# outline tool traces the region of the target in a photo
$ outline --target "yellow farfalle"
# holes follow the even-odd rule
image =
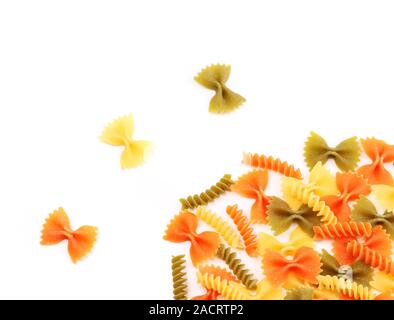
[[[394,292],[394,276],[383,272],[378,272],[374,274],[373,279],[370,283],[371,287],[372,287],[377,290],[382,292],[391,291],[389,292]]]
[[[394,188],[393,186],[385,185],[373,185],[372,188],[375,196],[379,203],[388,211],[394,211]]]
[[[132,114],[131,114],[120,117],[113,121],[105,128],[100,137],[100,140],[104,143],[114,146],[125,146],[121,156],[121,165],[122,169],[137,167],[142,164],[147,157],[151,150],[152,145],[149,141],[139,140],[133,140],[132,138],[134,131],[134,122]]]
[[[274,237],[268,234],[264,233],[259,233],[258,246],[258,252],[260,256],[263,256],[266,249],[267,249],[279,252],[281,255],[286,256],[292,255],[301,247],[308,247],[313,248],[314,244],[313,239],[310,237],[297,226],[290,235],[288,242],[283,243],[279,241]]]
[[[308,182],[304,184],[305,188],[310,192],[312,192],[321,197],[329,195],[334,195],[338,193],[335,176],[319,161],[312,169],[309,176]],[[288,193],[284,193],[284,198],[291,208],[294,210],[298,209],[302,204],[300,200]]]

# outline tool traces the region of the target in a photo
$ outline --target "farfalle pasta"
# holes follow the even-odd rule
[[[181,200],[184,210],[172,220],[166,231],[165,239],[174,242],[191,242],[189,257],[197,272],[197,281],[203,291],[198,294],[184,294],[180,289],[179,297],[191,296],[193,300],[273,300],[277,299],[294,300],[394,300],[394,263],[392,259],[392,247],[394,236],[394,186],[390,184],[384,171],[391,156],[391,146],[374,141],[368,141],[368,156],[375,162],[364,169],[357,168],[361,151],[357,137],[347,139],[334,148],[329,148],[322,138],[313,133],[305,145],[305,158],[310,171],[305,173],[302,180],[301,170],[287,163],[269,156],[248,153],[244,154],[243,163],[253,169],[232,180],[230,175],[223,177],[221,188],[208,195],[213,190]],[[338,169],[330,171],[325,164],[330,157],[336,162]],[[226,205],[216,207],[216,199],[225,192],[229,193],[221,199]],[[233,204],[228,205],[227,196],[241,201],[231,200]],[[274,182],[279,178],[280,188]],[[253,207],[246,205],[252,199]],[[263,226],[256,223],[268,224]]]
[[[271,227],[275,235],[280,234],[284,232],[294,223],[298,224],[301,229],[310,236],[313,236],[313,226],[320,225],[321,221],[319,215],[318,217],[318,212],[314,211],[306,205],[301,206],[298,210],[292,210],[288,204],[283,200],[277,197],[272,197],[270,204],[268,207],[268,223]]]
[[[311,170],[319,160],[324,164],[330,159],[333,159],[340,170],[345,171],[354,170],[359,162],[361,151],[359,144],[357,141],[357,137],[352,137],[341,142],[335,147],[329,147],[325,140],[315,132],[311,132],[310,136],[305,143],[304,154],[305,162]]]
[[[215,95],[211,99],[209,106],[209,111],[216,114],[227,113],[235,110],[245,102],[245,98],[238,94],[230,90],[226,85],[226,83],[230,75],[231,69],[231,65],[218,64],[214,64],[216,65],[211,65],[201,70],[199,74],[193,79],[197,82],[204,87],[210,90],[215,90]]]
[[[207,189],[203,193],[193,195],[186,198],[181,198],[180,201],[182,205],[182,209],[192,209],[202,205],[205,205],[220,197],[221,195],[230,190],[231,185],[234,183],[231,179],[231,175],[225,174],[216,184]]]
[[[123,146],[124,149],[121,155],[121,169],[134,168],[142,164],[152,150],[152,145],[149,141],[141,140],[133,140],[134,128],[134,120],[132,114],[128,114],[117,119],[108,124],[100,136],[100,140],[104,143],[114,146]]]
[[[199,234],[196,232],[198,223],[197,217],[192,213],[188,211],[182,211],[179,215],[175,216],[168,226],[163,238],[168,241],[178,243],[190,241],[190,256],[192,261],[195,266],[208,259],[213,257],[216,253],[219,247],[220,243],[219,235],[215,232],[205,231]]]
[[[389,233],[392,240],[394,240],[394,216],[393,212],[388,212],[387,210],[382,214],[378,214],[378,212],[372,201],[365,197],[362,197],[354,206],[351,214],[352,220],[370,224],[372,226],[381,225],[385,229],[387,233]]]
[[[57,244],[63,241],[68,241],[68,253],[73,263],[76,263],[90,253],[96,241],[98,230],[96,227],[90,226],[83,226],[74,231],[72,230],[68,216],[62,207],[51,213],[44,223],[41,233],[41,245],[52,245]]]
[[[268,183],[268,172],[265,170],[255,170],[243,175],[231,186],[231,190],[239,194],[244,197],[254,199],[255,201],[251,209],[251,218],[250,218],[253,223],[266,223],[267,207],[269,203],[270,199],[264,192]]]
[[[394,145],[390,145],[383,141],[375,138],[368,138],[366,139],[361,139],[361,143],[365,152],[367,156],[371,159],[372,163],[367,165],[362,166],[356,170],[368,180],[370,184],[381,184],[390,185],[394,186],[394,180],[392,176],[383,164],[390,163],[394,162]]]

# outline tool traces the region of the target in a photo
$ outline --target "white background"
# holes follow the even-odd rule
[[[172,298],[170,267],[170,255],[187,252],[188,245],[176,245],[162,240],[165,225],[179,209],[178,198],[204,190],[227,172],[236,175],[247,170],[239,164],[244,150],[271,154],[295,163],[305,171],[302,154],[303,143],[311,130],[315,130],[333,144],[353,135],[378,137],[393,143],[394,67],[394,1],[202,1],[148,1],[14,1],[0,1],[0,256],[0,298],[102,298],[115,299]],[[41,226],[48,213],[62,205],[68,213],[74,227],[89,224],[99,226],[99,238],[94,250],[86,259],[75,265],[69,260],[65,243],[50,247],[39,246]],[[109,120],[130,112],[134,114],[136,126],[135,138],[148,139],[155,143],[155,152],[146,165],[134,170],[122,171],[119,164],[120,149],[99,143],[98,137]],[[248,99],[243,107],[231,114],[220,117],[207,112],[211,93],[194,82],[193,78],[203,66],[216,62],[232,64],[232,71],[228,85]],[[228,195],[211,207],[225,215],[222,209],[231,202],[249,209],[251,201]],[[275,180],[268,189],[273,193],[279,192]],[[189,269],[192,283],[195,271]]]

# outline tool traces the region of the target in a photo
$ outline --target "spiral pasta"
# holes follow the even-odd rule
[[[187,300],[187,290],[185,266],[186,261],[184,260],[185,255],[176,255],[178,256],[173,256],[171,261],[172,263],[172,269],[173,287],[173,291],[174,299],[177,300]]]
[[[354,222],[345,222],[341,223],[319,226],[313,226],[314,234],[314,239],[317,240],[327,239],[348,238],[352,238],[360,236],[364,236],[369,237],[372,233],[372,226],[370,223]]]
[[[333,224],[337,223],[337,219],[335,215],[332,211],[326,204],[324,201],[321,201],[320,197],[313,192],[308,189],[301,181],[293,178],[284,178],[282,184],[282,189],[284,194],[288,194],[293,197],[294,197],[309,207],[314,211],[316,211],[322,222],[328,224]]]
[[[361,244],[355,240],[353,240],[348,243],[346,248],[347,252],[351,253],[353,256],[367,264],[384,272],[388,274],[394,275],[394,265],[392,261],[389,256],[386,256]]]
[[[257,254],[257,250],[258,244],[257,237],[254,233],[254,231],[246,217],[243,215],[242,210],[239,210],[237,204],[232,206],[227,206],[226,213],[231,217],[240,233],[244,241],[245,249],[249,256],[254,256]]]
[[[240,259],[238,259],[235,252],[232,252],[230,248],[226,248],[224,245],[220,245],[217,253],[217,257],[224,261],[229,267],[237,278],[240,280],[243,285],[249,289],[254,290],[257,284],[257,281],[248,269],[242,264]]]
[[[180,201],[182,205],[182,209],[192,209],[196,207],[201,205],[205,205],[210,202],[220,197],[221,195],[230,190],[230,186],[235,183],[231,178],[231,174],[225,174],[216,184],[207,189],[203,193],[193,195],[186,198],[181,198]]]
[[[222,279],[221,277],[212,274],[197,272],[197,278],[198,282],[208,290],[213,290],[219,293],[220,295],[229,300],[248,300],[249,298],[248,291],[239,285],[234,282]]]
[[[273,158],[272,156],[268,156],[256,154],[248,153],[243,153],[243,163],[250,166],[259,168],[264,169],[272,170],[272,171],[280,173],[286,176],[295,178],[302,179],[302,175],[300,169],[296,169],[293,165],[288,164],[286,161],[284,162],[277,158]]]
[[[357,300],[373,300],[373,295],[371,289],[363,286],[353,281],[346,280],[343,278],[339,278],[336,276],[331,276],[326,275],[326,276],[317,276],[318,282],[318,289],[325,289],[343,294],[348,297],[353,298]]]
[[[234,248],[238,248],[240,249],[244,248],[244,246],[239,235],[237,233],[227,222],[214,213],[206,209],[205,207],[199,206],[196,210],[196,214],[198,218],[199,218],[212,227],[225,241],[229,245]]]

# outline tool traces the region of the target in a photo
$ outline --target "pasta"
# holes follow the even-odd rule
[[[394,211],[394,188],[393,186],[383,185],[374,185],[373,188],[374,194],[381,205],[386,209],[390,211]]]
[[[321,197],[329,195],[337,194],[338,190],[336,184],[336,179],[326,167],[319,161],[312,169],[309,176],[308,182],[304,184],[305,188],[308,192],[312,192],[318,196]],[[292,209],[298,209],[303,203],[296,197],[292,194],[287,191],[284,195],[284,200],[289,204]]]
[[[209,290],[215,291],[219,294],[225,298],[229,300],[249,300],[249,294],[246,288],[244,288],[237,283],[222,279],[220,276],[216,276],[212,274],[198,272],[197,275],[198,282],[204,287]]]
[[[313,236],[313,225],[320,225],[320,219],[317,215],[317,212],[315,212],[310,208],[308,206],[304,205],[297,210],[292,210],[288,204],[281,199],[276,197],[272,197],[270,204],[268,207],[268,222],[274,232],[275,235],[281,234],[285,231],[290,227],[292,223],[297,223],[300,228],[306,233],[310,236]]]
[[[360,158],[361,150],[356,137],[352,137],[343,141],[333,148],[328,146],[325,140],[315,132],[311,132],[311,133],[305,144],[304,151],[304,157],[307,165],[311,170],[316,163],[320,161],[324,164],[331,158],[334,160],[338,168],[343,171],[355,170]]]
[[[257,253],[257,237],[254,233],[254,231],[246,217],[243,215],[242,210],[238,210],[237,204],[232,206],[227,206],[226,210],[227,214],[231,217],[240,233],[244,241],[245,249],[249,256],[255,256]]]
[[[322,201],[324,201],[331,209],[335,214],[339,222],[345,222],[350,220],[351,210],[348,204],[350,202],[359,199],[363,195],[365,196],[371,193],[371,188],[367,181],[363,177],[359,175],[354,173],[349,172],[347,173],[337,173],[336,177],[336,181],[339,192],[339,195],[330,195],[322,197]]]
[[[373,294],[371,290],[367,287],[365,287],[353,281],[346,280],[342,278],[339,278],[335,276],[331,276],[325,275],[327,276],[317,276],[318,284],[318,289],[327,289],[344,295],[353,298],[357,300],[373,300]]]
[[[209,225],[225,240],[227,244],[234,248],[243,249],[244,247],[240,237],[232,227],[226,222],[222,219],[216,214],[208,210],[204,207],[199,206],[196,210],[196,214],[198,218],[199,218]]]
[[[196,232],[198,223],[197,217],[193,214],[187,211],[182,211],[179,215],[175,216],[168,226],[163,238],[168,241],[178,243],[190,241],[190,256],[192,261],[195,266],[208,259],[213,257],[216,253],[219,247],[220,243],[219,235],[215,232],[206,231],[199,234]]]
[[[370,283],[371,287],[382,292],[386,292],[386,291],[390,292],[394,292],[394,275],[391,275],[384,272],[378,272],[374,274],[373,279]]]
[[[264,192],[268,182],[268,172],[265,170],[256,170],[248,173],[242,176],[231,186],[231,190],[239,194],[244,197],[254,199],[255,201],[251,209],[251,221],[254,223],[266,223],[266,214],[267,206],[270,200],[270,197],[266,196]]]
[[[254,290],[257,284],[257,281],[249,270],[242,264],[240,259],[237,259],[236,253],[232,252],[230,248],[226,248],[224,245],[220,245],[220,246],[217,252],[217,257],[224,261],[229,267],[237,278],[240,280],[243,285],[249,289]]]
[[[387,256],[391,255],[391,250],[392,244],[389,236],[384,230],[381,226],[375,226],[372,230],[372,234],[364,239],[363,245],[382,254],[383,255]],[[334,255],[341,265],[353,263],[356,259],[347,249],[348,243],[353,240],[358,240],[355,238],[341,238],[335,240],[333,244],[333,251]]]
[[[314,235],[315,240],[331,239],[346,238],[352,238],[360,236],[370,236],[372,233],[372,226],[370,223],[354,222],[342,222],[344,223],[330,224],[332,225],[315,226],[313,227]]]
[[[266,277],[274,286],[280,285],[286,282],[290,274],[301,280],[305,281],[312,284],[317,283],[316,276],[318,276],[320,272],[320,258],[317,252],[310,248],[306,247],[301,247],[296,252],[292,260],[290,260],[278,253],[272,250],[266,249],[263,258],[263,266]]]
[[[105,128],[100,137],[101,142],[114,146],[124,146],[124,149],[121,155],[121,165],[122,169],[130,168],[134,168],[142,164],[149,154],[152,148],[152,144],[148,141],[142,140],[133,140],[132,138],[134,131],[134,120],[132,114],[128,114],[113,121]]]
[[[272,156],[268,156],[249,153],[244,153],[242,162],[245,164],[256,168],[272,170],[272,171],[280,173],[286,176],[295,178],[302,179],[302,175],[300,169],[296,169],[293,165],[289,165],[286,161],[284,162],[277,158],[273,158]]]
[[[203,266],[199,268],[199,272],[203,274],[211,274],[215,276],[221,277],[221,279],[235,282],[239,282],[237,278],[232,274],[226,270],[217,266],[209,265],[205,266]],[[217,298],[219,294],[218,292],[211,289],[207,289],[207,291],[205,294],[198,296],[192,298],[192,300],[217,300]]]
[[[272,250],[278,252],[283,256],[294,255],[297,250],[302,246],[307,247],[313,248],[314,246],[313,240],[306,233],[301,230],[298,226],[290,235],[289,242],[285,243],[280,242],[275,238],[265,233],[260,233],[258,240],[258,252],[260,256],[263,256],[266,249]]]
[[[53,211],[46,220],[41,231],[41,245],[52,245],[57,244],[65,240],[68,242],[68,253],[73,263],[76,263],[90,253],[96,241],[98,229],[92,226],[83,226],[74,231],[71,228],[69,219],[63,208],[58,209]]]
[[[185,267],[185,255],[178,255],[172,257],[172,269],[173,287],[173,291],[174,299],[177,300],[187,300],[187,283]]]
[[[290,178],[284,178],[282,181],[282,188],[283,194],[288,195],[295,198],[303,203],[316,212],[316,214],[320,219],[322,223],[331,224],[337,223],[337,219],[335,215],[331,210],[326,204],[326,203],[319,198],[315,193],[308,190],[303,183],[296,179]]]
[[[220,179],[221,180],[200,194],[196,194],[192,196],[188,196],[185,200],[184,198],[180,199],[182,205],[182,209],[192,209],[196,207],[201,205],[205,205],[210,202],[220,197],[221,195],[230,190],[230,186],[234,183],[231,179],[231,175],[226,174]]]
[[[211,99],[209,106],[209,111],[212,113],[217,113],[217,114],[230,112],[236,109],[245,102],[245,98],[238,94],[232,91],[225,85],[230,75],[231,69],[231,65],[217,64],[215,65],[211,65],[205,68],[194,78],[199,84],[208,89],[215,91],[215,95]]]
[[[340,265],[336,259],[325,250],[323,248],[321,256],[322,270],[321,275],[328,275],[333,276],[342,277],[349,280],[352,280],[364,286],[369,286],[369,284],[372,279],[373,271],[371,267],[360,261],[357,261],[350,265]]]
[[[371,249],[367,246],[361,244],[354,239],[347,244],[347,252],[351,254],[354,257],[358,259],[375,268],[378,268],[379,270],[389,274],[394,275],[394,265],[392,261],[389,256],[386,256],[379,252]]]
[[[314,292],[313,288],[307,287],[300,287],[295,289],[289,290],[284,298],[284,300],[313,300]]]
[[[394,185],[394,180],[391,174],[387,170],[384,166],[385,163],[389,163],[394,161],[394,146],[386,143],[382,140],[380,140],[373,138],[368,138],[366,139],[361,139],[361,143],[366,154],[371,159],[372,163],[361,167],[357,171],[366,178],[367,178],[370,184],[379,184]]]
[[[354,206],[352,212],[352,220],[362,222],[369,223],[373,226],[380,225],[389,233],[392,240],[394,240],[394,216],[393,212],[386,211],[381,215],[379,215],[376,208],[372,202],[366,197],[362,197]]]

